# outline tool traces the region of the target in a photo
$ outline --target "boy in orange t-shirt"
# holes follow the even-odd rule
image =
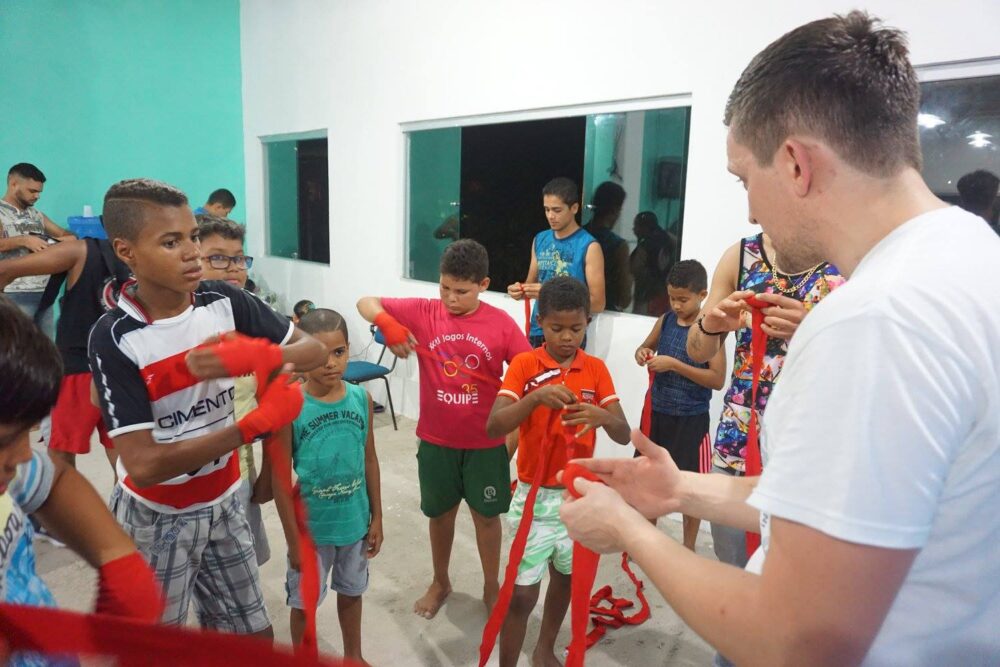
[[[546,466],[534,507],[534,514],[509,611],[500,635],[500,667],[515,667],[523,644],[528,617],[537,602],[542,574],[548,568],[550,578],[539,636],[531,664],[559,664],[555,656],[555,640],[569,605],[571,592],[572,543],[558,515],[564,489],[555,478],[570,458],[593,457],[596,427],[603,427],[613,440],[623,445],[629,442],[630,431],[605,363],[580,349],[590,317],[590,295],[585,285],[572,277],[556,277],[542,285],[537,304],[538,320],[546,340],[542,347],[517,355],[510,364],[487,422],[487,435],[499,436],[519,428],[518,483],[507,518],[516,524],[523,513],[526,497],[539,466]],[[547,456],[543,446],[552,428],[565,430],[571,447],[559,447]],[[552,424],[553,411],[563,411],[560,423]]]

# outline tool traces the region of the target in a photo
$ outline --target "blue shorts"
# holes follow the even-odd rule
[[[367,590],[369,578],[366,537],[346,546],[317,545],[317,553],[320,582],[318,604],[324,600],[327,588],[325,581],[329,575],[329,588],[340,594],[355,597],[361,596]],[[289,565],[286,574],[286,584],[287,604],[296,609],[303,609],[304,605],[301,596],[301,574]]]

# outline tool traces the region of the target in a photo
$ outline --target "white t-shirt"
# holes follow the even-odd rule
[[[847,283],[815,308],[796,333],[761,427],[765,472],[748,502],[762,512],[762,549],[767,552],[770,515],[796,522],[850,542],[887,548],[920,550],[866,658],[865,665],[983,665],[1000,661],[1000,298],[995,283],[1000,263],[1000,239],[977,217],[954,207],[922,214],[896,229],[867,254]],[[758,552],[747,568],[759,572],[764,556]]]

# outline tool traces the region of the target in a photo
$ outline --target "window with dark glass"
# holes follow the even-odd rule
[[[329,223],[328,144],[326,137],[300,139],[264,140],[265,160],[267,251],[272,256],[329,264]]]
[[[509,284],[526,279],[532,241],[538,232],[548,228],[542,205],[542,187],[559,175],[573,180],[580,186],[582,203],[577,221],[597,237],[604,253],[607,310],[660,315],[665,307],[665,279],[671,265],[679,258],[683,227],[690,107],[672,108],[413,131],[408,134],[408,251],[406,277],[436,282],[440,257],[447,244],[459,238],[472,238],[486,246],[490,256],[491,290],[504,292]],[[624,200],[600,211],[598,190],[624,192]]]
[[[921,86],[922,100],[918,120],[923,159],[923,177],[934,193],[942,199],[961,206],[982,217],[997,230],[1000,205],[997,195],[1000,180],[1000,75],[923,82]]]

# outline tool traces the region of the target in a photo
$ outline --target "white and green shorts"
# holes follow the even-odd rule
[[[566,527],[558,516],[563,499],[564,489],[556,489],[540,487],[536,496],[533,519],[529,532],[523,558],[519,566],[516,581],[516,585],[527,586],[539,583],[550,562],[560,574],[570,575],[572,571],[572,561],[573,543],[568,535]],[[515,530],[522,516],[530,485],[519,481],[511,503],[507,517],[511,524],[512,530]]]

